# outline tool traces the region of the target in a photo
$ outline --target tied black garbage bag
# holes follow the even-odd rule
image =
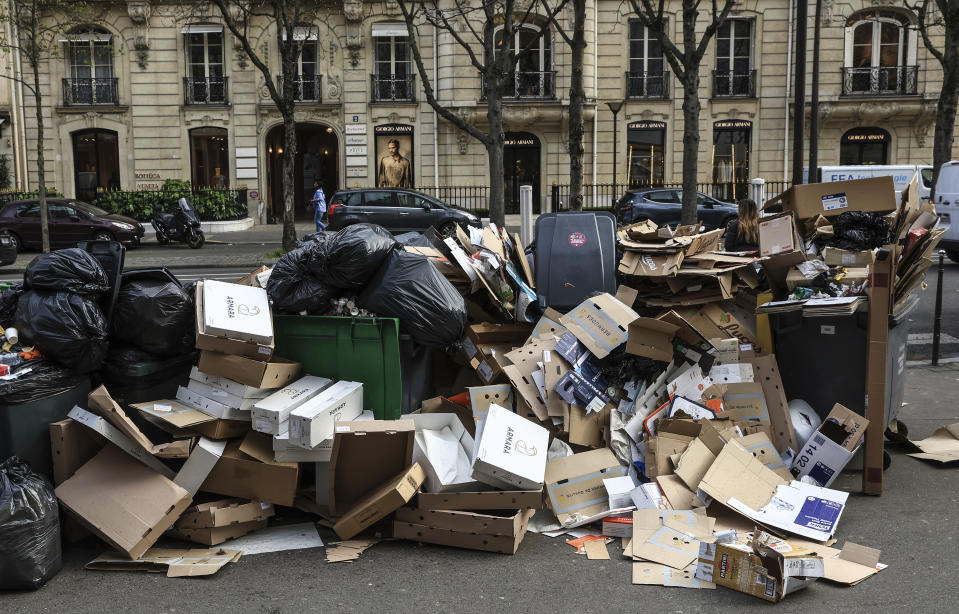
[[[380,268],[387,256],[393,251],[397,244],[391,233],[382,227],[371,224],[355,224],[338,231],[324,243],[310,248],[309,269],[312,274],[332,287],[347,290],[354,290],[363,288]]]
[[[395,239],[400,245],[415,247],[425,247],[430,248],[434,246],[432,244],[425,234],[422,234],[418,232],[409,232],[396,236]]]
[[[46,398],[71,390],[84,381],[90,381],[85,375],[75,373],[54,362],[42,359],[34,359],[19,367],[17,372],[22,374],[15,379],[0,380],[0,404],[10,405],[23,404]],[[22,372],[29,368],[29,372]]]
[[[324,314],[329,310],[331,299],[335,298],[336,291],[309,273],[308,264],[312,252],[309,246],[289,252],[281,257],[272,270],[267,285],[267,291],[275,311],[298,313],[304,311],[317,314]]]
[[[297,241],[297,247],[304,247],[319,244],[323,244],[336,233],[332,231],[320,231],[305,235]]]
[[[23,346],[34,346],[45,356],[78,373],[84,373],[97,370],[105,358],[108,347],[106,321],[100,308],[94,301],[79,295],[66,292],[43,292],[30,290],[21,296],[18,306],[16,324]]]
[[[189,353],[195,342],[195,307],[191,295],[178,284],[170,280],[146,279],[124,283],[118,294],[111,323],[111,338],[131,344],[147,352],[161,356],[173,356]]]
[[[95,298],[109,290],[110,285],[105,272],[99,262],[90,253],[78,248],[68,248],[40,255],[28,264],[25,274],[25,285],[27,289],[54,291],[61,290]]]
[[[881,247],[887,244],[892,240],[890,227],[880,214],[873,212],[850,211],[843,213],[837,217],[833,223],[834,236],[826,242],[827,245],[841,249],[852,251],[862,251]]]
[[[13,325],[16,316],[18,300],[24,291],[23,283],[18,283],[7,290],[0,295],[0,326],[7,327]]]
[[[28,463],[16,457],[12,457],[0,464],[0,590],[17,590],[38,589],[59,572],[62,567],[58,505],[52,486],[46,479],[32,471]]]
[[[463,298],[449,282],[426,257],[401,250],[395,250],[387,259],[385,263],[358,298],[358,304],[363,308],[387,317],[398,317],[402,329],[410,334],[416,341],[425,345],[446,348],[456,343],[462,336],[466,321],[466,308]]]

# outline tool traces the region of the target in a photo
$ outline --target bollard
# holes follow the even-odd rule
[[[532,185],[520,185],[520,236],[524,247],[528,245],[532,242],[533,220]]]
[[[945,250],[938,250],[939,261],[934,319],[933,343],[932,348],[932,366],[937,366],[939,361],[940,338],[943,285],[944,265]]]
[[[750,181],[749,196],[761,209],[765,201],[765,180],[761,178],[755,178]]]

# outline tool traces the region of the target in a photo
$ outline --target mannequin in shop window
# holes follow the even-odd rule
[[[732,220],[727,224],[724,236],[724,247],[725,251],[739,252],[754,251],[758,250],[758,228],[759,218],[757,204],[749,198],[738,201],[738,218]]]

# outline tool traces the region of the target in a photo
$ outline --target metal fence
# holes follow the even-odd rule
[[[415,190],[433,197],[447,204],[468,210],[483,213],[488,211],[490,190],[489,186],[417,186]]]

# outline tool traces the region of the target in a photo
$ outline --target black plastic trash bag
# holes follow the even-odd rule
[[[89,377],[83,374],[78,374],[50,360],[34,359],[23,364],[17,369],[17,373],[24,372],[18,377],[10,379],[0,380],[0,404],[7,405],[14,405],[28,403],[53,396],[73,389],[84,381],[89,381]],[[29,368],[28,372],[23,371]]]
[[[309,269],[314,276],[337,289],[354,290],[363,288],[380,268],[386,258],[398,245],[390,232],[379,226],[371,224],[355,224],[340,230],[322,244],[310,247]]]
[[[409,232],[396,236],[395,239],[400,245],[406,246],[425,247],[429,248],[434,246],[432,244],[425,234],[417,232]]]
[[[302,247],[317,244],[323,244],[336,233],[332,231],[319,231],[305,235],[297,241],[297,247]]]
[[[830,246],[851,251],[859,251],[882,247],[892,241],[890,227],[881,214],[873,212],[850,211],[840,214],[833,223],[834,236],[825,243]]]
[[[195,344],[195,306],[190,294],[178,284],[170,280],[144,279],[125,283],[119,291],[110,325],[110,338],[131,344],[147,352],[161,356],[174,356],[190,352]]]
[[[78,248],[68,248],[40,255],[28,264],[25,274],[25,288],[33,290],[45,290],[50,291],[63,290],[87,296],[97,297],[111,288],[105,272],[97,259],[86,251]]]
[[[15,320],[19,298],[24,293],[23,283],[18,283],[8,289],[0,295],[0,326],[7,327],[11,326]]]
[[[18,590],[39,589],[62,569],[62,560],[58,503],[51,484],[43,477],[33,472],[27,462],[14,456],[0,464],[0,590]]]
[[[358,298],[358,305],[385,317],[395,317],[399,319],[401,329],[410,334],[414,340],[425,345],[446,348],[461,340],[466,321],[466,309],[464,299],[459,293],[426,257],[401,250],[395,250]]]
[[[46,357],[56,361],[75,372],[82,373],[98,370],[108,350],[107,327],[104,315],[96,302],[76,294],[65,292],[41,292],[32,290],[24,293],[19,300],[16,322],[22,345],[34,346]]]
[[[283,255],[273,268],[267,283],[267,291],[275,311],[294,313],[306,312],[316,314],[325,314],[330,308],[330,301],[337,295],[334,289],[310,274],[307,267],[311,254],[310,247],[303,247]]]

